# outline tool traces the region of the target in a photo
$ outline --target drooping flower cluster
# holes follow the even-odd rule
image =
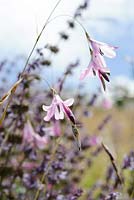
[[[43,105],[43,110],[47,112],[47,114],[44,118],[45,121],[49,121],[50,119],[54,117],[57,120],[64,119],[64,113],[70,121],[74,124],[75,124],[75,118],[70,108],[69,107],[73,104],[74,100],[73,98],[68,99],[64,101],[61,98],[58,94],[54,94],[52,102],[50,106]]]
[[[81,143],[79,137],[79,132],[77,128],[76,123],[75,117],[73,113],[69,107],[73,104],[74,100],[73,98],[68,99],[64,101],[61,98],[53,89],[54,95],[53,93],[53,98],[52,102],[50,106],[46,106],[44,105],[42,106],[43,110],[47,112],[47,114],[44,118],[45,121],[50,121],[50,119],[61,120],[59,119],[64,119],[64,113],[70,121],[72,125],[72,130],[74,138],[76,142],[76,144],[79,150],[81,149]]]
[[[110,82],[109,81],[109,77],[110,73],[109,69],[108,69],[105,61],[103,56],[110,58],[114,58],[116,56],[115,49],[118,47],[111,46],[105,43],[100,42],[92,39],[89,37],[87,33],[86,34],[87,38],[89,43],[91,56],[91,60],[88,67],[81,73],[80,79],[82,80],[88,75],[98,75],[99,78],[102,84],[104,90],[106,89],[105,82],[106,81]]]

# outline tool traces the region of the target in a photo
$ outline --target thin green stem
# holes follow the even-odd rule
[[[44,80],[50,90],[52,90],[52,88],[48,81],[46,79],[42,78],[43,82]]]
[[[51,23],[51,22],[60,17],[68,17],[73,19],[74,21],[75,22],[80,25],[80,26],[83,30],[85,34],[86,38],[88,41],[89,42],[90,37],[84,26],[83,26],[81,22],[74,18],[73,16],[69,15],[59,15],[55,17],[50,20],[49,19],[47,24]],[[90,53],[91,55],[91,49],[89,45],[88,45]]]
[[[85,28],[80,21],[79,21],[72,16],[70,15],[59,15],[55,17],[50,20],[49,20],[47,24],[51,23],[52,21],[60,17],[68,17],[73,19],[74,21],[75,22],[79,24],[82,28],[84,31],[85,32],[87,32]]]
[[[56,4],[52,10],[45,23],[39,34],[33,47],[31,51],[25,64],[24,68],[22,72],[22,76],[23,75],[25,71],[30,59],[32,55],[39,40],[42,34],[48,23],[48,22],[55,10],[62,0],[59,0]]]

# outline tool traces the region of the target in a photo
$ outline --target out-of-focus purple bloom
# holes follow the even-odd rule
[[[32,175],[28,174],[24,174],[23,177],[23,182],[27,188],[31,189],[35,188],[33,189],[37,188],[35,189],[39,188],[42,189],[43,187],[43,185],[39,183],[36,177]]]
[[[107,169],[106,178],[107,183],[112,179],[113,179],[114,174],[114,170],[112,166],[111,166]]]
[[[83,113],[84,115],[84,116],[88,117],[92,117],[93,115],[94,114],[90,111],[86,110],[85,109]]]
[[[134,170],[134,151],[131,151],[129,155],[126,155],[124,159],[122,168],[125,169],[127,169]]]
[[[60,180],[66,180],[68,172],[66,171],[61,171],[59,175]]]
[[[110,193],[106,198],[105,196],[105,200],[117,200],[119,198],[120,194],[121,193],[115,192]]]
[[[83,191],[81,189],[77,189],[77,190],[71,192],[73,193],[69,195],[67,199],[68,200],[76,200],[82,195]]]
[[[59,194],[56,199],[57,200],[65,200],[65,196],[61,194]]]
[[[63,169],[64,166],[62,162],[56,161],[52,163],[52,166],[54,170],[59,170]]]
[[[58,94],[54,94],[54,96],[52,102],[50,106],[47,106],[43,105],[43,110],[47,112],[47,114],[44,118],[45,121],[49,121],[53,116],[56,120],[64,119],[64,113],[65,113],[69,120],[74,124],[75,124],[75,118],[70,108],[69,107],[73,104],[74,100],[75,99],[71,98],[67,100],[63,101],[59,95]]]
[[[110,74],[110,72],[106,65],[103,55],[104,56],[111,58],[114,58],[116,56],[115,49],[118,47],[114,47],[104,43],[96,41],[97,40],[90,39],[88,35],[87,36],[88,40],[91,46],[90,50],[91,54],[91,60],[88,67],[83,71],[80,77],[81,81],[82,80],[88,75],[95,75],[97,74],[99,78],[100,79],[104,89],[105,90],[105,80],[109,82],[108,74],[109,76]]]
[[[82,139],[81,143],[82,149],[86,149],[90,147],[99,145],[101,141],[100,137],[94,135],[90,137],[87,136]]]
[[[94,105],[96,100],[98,96],[97,94],[94,94],[88,104],[89,106],[93,106]]]
[[[101,131],[104,129],[107,124],[112,118],[112,117],[113,116],[109,115],[105,117],[98,127],[98,130]]]
[[[36,178],[34,178],[28,174],[24,174],[23,177],[23,182],[26,186],[27,187],[31,189],[32,188],[37,188],[37,183],[35,179]]]
[[[23,145],[28,144],[32,145],[30,146],[32,147],[36,147],[40,149],[44,149],[45,147],[48,143],[48,138],[44,136],[42,137],[36,133],[35,132],[29,120],[28,120],[24,127],[23,134]]]

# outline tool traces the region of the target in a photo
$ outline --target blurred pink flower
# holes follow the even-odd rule
[[[88,75],[96,75],[96,73],[101,81],[102,85],[105,91],[106,88],[105,85],[105,80],[109,82],[108,74],[109,76],[110,74],[110,72],[106,65],[103,55],[104,56],[111,58],[113,58],[117,55],[116,54],[114,50],[118,47],[114,47],[104,43],[96,41],[97,40],[90,39],[87,35],[88,41],[89,41],[92,48],[91,50],[90,48],[91,56],[91,60],[88,67],[81,73],[80,79],[82,80]]]
[[[29,144],[33,147],[36,147],[40,149],[44,149],[45,147],[48,143],[48,138],[46,136],[42,136],[42,137],[36,133],[35,132],[29,120],[28,120],[24,127],[23,134],[23,145],[25,144]]]
[[[95,146],[100,144],[101,142],[101,138],[97,136],[93,135],[93,137],[92,135],[89,141],[89,143],[91,146]]]
[[[74,100],[75,99],[71,98],[67,100],[63,101],[59,95],[58,94],[54,94],[54,96],[52,102],[50,106],[46,106],[44,105],[42,106],[43,110],[47,112],[47,114],[44,118],[45,121],[49,121],[53,116],[56,120],[63,119],[64,119],[64,112],[68,118],[71,122],[75,124],[75,118],[70,108],[69,107],[73,104]]]
[[[29,120],[28,120],[26,124],[24,125],[23,134],[23,143],[27,142],[28,143],[33,143],[34,139],[34,137],[35,133],[31,124]]]
[[[48,185],[47,183],[47,188],[48,190],[52,190],[53,186],[53,185],[49,183]]]
[[[24,163],[23,161],[22,168],[28,170],[32,170],[33,168],[37,168],[38,166],[38,164],[33,162],[29,162],[25,161]]]
[[[102,102],[102,104],[103,108],[107,109],[111,109],[112,107],[112,101],[110,99],[106,98],[104,98]]]
[[[38,164],[34,162],[24,161],[26,162],[23,162],[21,167],[24,169],[29,170],[33,169],[34,168],[38,167],[39,164]],[[19,164],[20,164],[18,160],[16,158],[12,158],[10,161],[10,162],[14,169],[17,169],[19,167],[20,168]]]
[[[60,136],[61,135],[61,131],[60,122],[56,120],[53,122],[53,128],[55,137],[56,136]]]
[[[54,124],[50,127],[44,127],[43,130],[49,138],[50,135],[51,136],[60,136],[61,135],[61,131],[60,124],[58,120],[54,120],[53,123]]]
[[[35,134],[34,139],[34,143],[36,147],[40,149],[44,149],[45,147],[48,143],[48,138],[45,136],[41,136],[37,134]]]

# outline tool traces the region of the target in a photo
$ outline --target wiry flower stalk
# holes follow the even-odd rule
[[[102,142],[102,146],[104,150],[107,154],[109,157],[113,167],[116,173],[118,180],[118,184],[119,182],[122,186],[123,181],[122,183],[122,178],[120,177],[118,169],[115,162],[115,159],[110,151],[106,145]]]
[[[31,51],[27,59],[21,74],[19,79],[7,93],[8,94],[4,95],[0,101],[0,104],[2,104],[6,99],[10,97],[10,98],[7,104],[6,108],[5,108],[1,118],[0,119],[0,125],[1,125],[5,118],[7,110],[13,95],[14,95],[15,92],[17,88],[21,82],[23,80],[25,71],[31,57],[36,47],[39,40],[42,35],[42,34],[48,23],[48,22],[55,10],[62,0],[59,0],[56,4],[52,10],[45,23],[36,40],[32,49],[31,50]]]

